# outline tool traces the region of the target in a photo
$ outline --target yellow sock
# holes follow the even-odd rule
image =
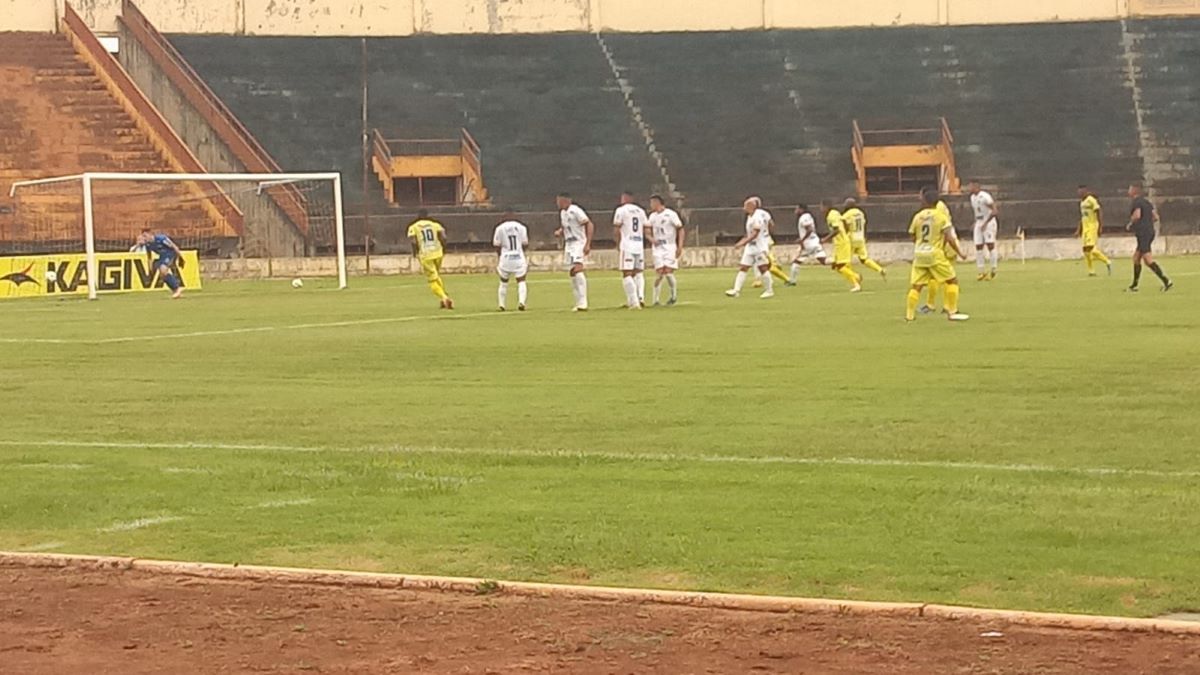
[[[774,277],[786,283],[791,281],[789,277],[777,263],[772,262],[769,272]]]
[[[858,285],[860,278],[848,265],[839,268],[837,271],[853,285]]]
[[[906,319],[911,321],[915,319],[916,310],[920,300],[920,291],[910,288],[906,297]]]
[[[1091,254],[1092,259],[1103,264],[1107,265],[1111,263],[1110,259],[1102,252],[1098,248],[1094,248]]]
[[[883,268],[877,262],[869,258],[864,259],[860,259],[863,265],[875,272],[878,273],[882,272]]]
[[[928,298],[926,302],[926,305],[931,308],[936,308],[936,301],[938,289],[940,287],[940,283],[932,280],[928,285]]]
[[[443,283],[440,277],[436,277],[429,280],[429,285],[433,293],[441,300],[445,300],[447,296]]]
[[[960,289],[958,284],[945,284],[945,307],[950,314],[956,314],[958,311],[958,305]]]
[[[1084,252],[1084,258],[1087,270],[1089,274],[1094,274],[1094,249],[1093,251]]]

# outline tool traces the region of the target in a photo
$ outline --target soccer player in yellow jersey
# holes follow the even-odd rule
[[[453,302],[446,292],[440,273],[446,240],[444,228],[440,223],[429,218],[427,210],[418,211],[417,220],[410,225],[407,233],[411,243],[413,254],[419,261],[432,291],[439,299],[442,309],[453,309]]]
[[[922,289],[932,281],[937,281],[945,287],[946,303],[949,321],[966,321],[970,316],[958,313],[959,285],[955,270],[948,255],[951,250],[959,259],[966,260],[960,248],[949,218],[938,207],[938,195],[936,189],[928,189],[922,193],[923,208],[914,216],[909,229],[914,241],[914,256],[910,280],[912,285],[906,296],[906,321],[914,321]]]
[[[848,280],[851,284],[851,292],[856,293],[861,291],[862,276],[853,271],[850,266],[853,254],[853,249],[850,236],[847,230],[843,215],[833,207],[833,202],[829,200],[823,200],[822,205],[825,211],[826,222],[830,233],[822,240],[827,241],[832,240],[834,249],[833,261],[831,266],[833,270]]]
[[[931,279],[928,284],[928,295],[926,303],[920,309],[921,313],[925,314],[935,312],[936,300],[938,293],[942,288],[942,283],[935,279]],[[958,241],[957,234],[953,226],[953,222],[951,213],[945,202],[938,195],[935,208],[946,217],[947,221],[950,225],[949,232],[956,242]],[[922,196],[927,191],[933,191],[936,196],[937,191],[936,188],[928,187],[922,191]],[[947,306],[943,301],[943,309]]]
[[[867,242],[865,234],[865,228],[867,221],[865,214],[858,206],[855,199],[849,198],[845,200],[842,217],[850,237],[853,256],[857,257],[861,263],[873,271],[877,272],[886,280],[886,270],[870,257],[867,250]]]
[[[1076,236],[1081,237],[1083,256],[1089,276],[1096,276],[1095,263],[1100,262],[1106,265],[1108,273],[1111,277],[1112,269],[1111,261],[1098,247],[1098,241],[1102,231],[1103,221],[1102,212],[1100,204],[1095,196],[1086,185],[1080,185],[1078,191],[1080,202],[1080,225],[1077,229]]]

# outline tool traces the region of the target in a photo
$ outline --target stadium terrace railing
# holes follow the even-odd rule
[[[388,138],[377,128],[372,130],[372,142],[374,158],[390,173],[394,156],[459,155],[465,165],[464,176],[471,176],[470,180],[463,182],[461,194],[457,195],[457,205],[467,203],[466,197],[472,190],[482,186],[475,183],[475,177],[482,177],[482,152],[478,143],[466,128],[460,128],[460,138],[420,139]]]
[[[64,4],[63,29],[76,49],[96,72],[118,101],[145,131],[159,151],[176,170],[182,173],[203,174],[205,169],[190,149],[175,132],[120,65],[104,47],[69,3]],[[224,222],[240,236],[244,233],[243,213],[226,193],[213,183],[207,183],[204,191],[196,185],[189,186],[216,222]]]
[[[179,53],[149,21],[132,0],[123,0],[122,13],[118,19],[174,85],[209,124],[248,172],[269,173],[281,173],[280,166]],[[266,192],[301,234],[307,234],[309,229],[305,196],[293,184],[269,188]]]

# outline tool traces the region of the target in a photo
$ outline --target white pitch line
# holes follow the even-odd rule
[[[75,463],[27,463],[15,465],[18,468],[56,470],[77,471],[85,469],[90,465]]]
[[[693,455],[662,453],[621,453],[579,450],[538,450],[393,446],[337,447],[215,443],[149,443],[57,440],[23,441],[0,439],[0,446],[21,447],[103,448],[139,450],[212,450],[258,452],[310,453],[334,452],[341,453],[387,453],[421,455],[472,456],[511,458],[622,461],[627,462],[815,466],[834,466],[1003,472],[1020,473],[1061,473],[1091,476],[1145,477],[1175,479],[1200,479],[1200,471],[1177,471],[1129,468],[1060,466],[1020,463],[1013,464],[844,457],[741,456],[731,455]]]
[[[298,498],[294,499],[288,499],[268,501],[264,502],[246,508],[249,509],[276,509],[289,507],[306,505],[314,503],[316,499],[310,498]]]
[[[53,541],[26,547],[22,550],[29,552],[38,552],[49,551],[61,548],[66,545],[64,542]]]
[[[141,518],[131,521],[115,523],[109,526],[97,529],[97,532],[104,533],[110,533],[130,531],[161,524],[183,520],[182,516],[158,516],[154,517]]]

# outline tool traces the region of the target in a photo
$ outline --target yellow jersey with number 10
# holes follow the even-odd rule
[[[444,233],[444,227],[439,223],[432,220],[425,219],[414,222],[408,229],[408,237],[416,241],[418,245],[418,254],[421,259],[435,258],[443,255],[443,248],[439,234]]]

